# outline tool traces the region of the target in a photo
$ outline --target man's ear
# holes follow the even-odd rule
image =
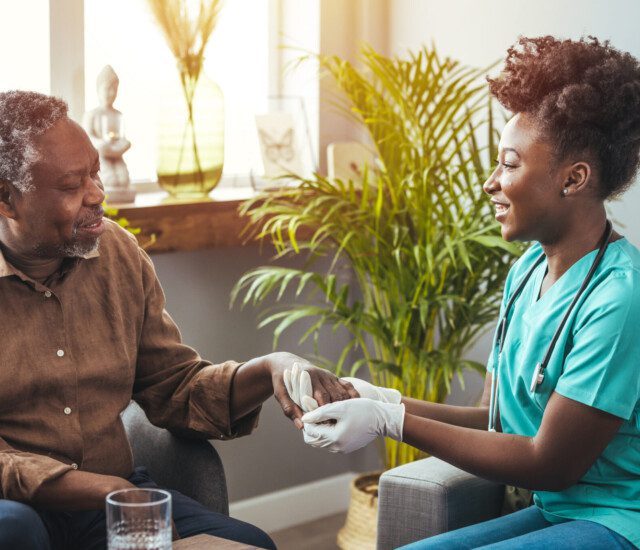
[[[9,182],[0,178],[0,215],[9,218],[14,219],[16,215],[15,205],[17,189]]]
[[[590,165],[588,162],[580,161],[574,163],[568,167],[564,183],[563,182],[562,196],[568,196],[573,195],[585,189],[590,181],[592,176],[592,170]]]

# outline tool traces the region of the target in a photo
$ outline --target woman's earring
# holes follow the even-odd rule
[[[562,191],[562,196],[565,197],[568,195],[568,189],[566,188],[565,187]]]

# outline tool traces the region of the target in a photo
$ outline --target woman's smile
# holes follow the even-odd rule
[[[495,217],[497,221],[501,222],[506,216],[510,206],[508,203],[499,201],[494,199],[490,201],[494,204],[496,214],[495,212]]]

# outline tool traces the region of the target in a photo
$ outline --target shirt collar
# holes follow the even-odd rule
[[[26,276],[17,269],[5,259],[1,249],[0,250],[0,278],[9,276],[16,275],[22,279]],[[99,250],[99,246],[94,250],[85,255],[77,257],[77,260],[83,260],[94,258],[100,256]]]

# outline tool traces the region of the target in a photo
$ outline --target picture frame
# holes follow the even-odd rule
[[[255,114],[256,132],[255,137],[258,143],[262,164],[251,169],[250,175],[252,187],[256,190],[275,188],[298,184],[300,178],[310,177],[317,169],[317,164],[311,141],[304,99],[300,96],[269,96],[267,100],[267,111]]]

